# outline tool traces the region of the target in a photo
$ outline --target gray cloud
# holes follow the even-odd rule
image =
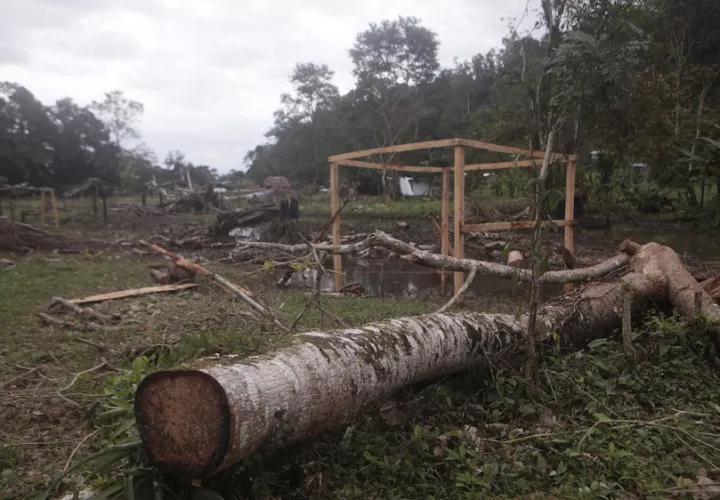
[[[0,0],[0,78],[24,84],[46,103],[68,95],[83,104],[102,98],[105,91],[117,89],[145,104],[146,113],[140,126],[145,140],[162,159],[169,149],[182,149],[191,161],[215,166],[222,171],[240,167],[245,152],[264,140],[264,132],[272,125],[272,113],[279,105],[279,95],[290,90],[288,79],[295,63],[310,61],[327,64],[336,72],[335,83],[345,92],[353,84],[352,67],[348,53],[356,34],[370,23],[403,15],[414,15],[439,34],[441,63],[449,66],[455,57],[465,59],[498,45],[507,30],[507,17],[522,15],[527,0],[449,0],[441,4],[434,0],[368,0],[364,3],[341,0],[207,0],[200,2],[193,0]]]

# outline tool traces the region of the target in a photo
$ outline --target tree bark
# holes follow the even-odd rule
[[[138,427],[149,456],[158,467],[166,471],[194,476],[209,475],[235,464],[256,450],[267,440],[281,433],[286,442],[298,441],[345,422],[363,406],[388,392],[421,380],[500,362],[514,363],[522,358],[528,316],[478,313],[454,313],[402,318],[330,333],[314,332],[297,335],[295,345],[281,349],[272,354],[239,361],[231,359],[206,361],[197,369],[156,372],[143,380],[137,391],[135,408]],[[622,325],[623,300],[627,286],[633,290],[632,314],[639,314],[649,304],[667,305],[668,301],[668,280],[659,258],[680,259],[673,251],[659,245],[650,244],[635,249],[630,264],[632,271],[616,282],[590,284],[581,290],[540,308],[535,335],[538,342],[558,343],[562,346],[578,346],[594,338],[605,336]]]

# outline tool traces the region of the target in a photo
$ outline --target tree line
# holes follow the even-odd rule
[[[80,106],[70,98],[59,99],[54,105],[44,105],[26,88],[16,83],[0,82],[0,184],[18,184],[26,182],[32,185],[51,187],[59,189],[81,183],[89,177],[99,178],[127,192],[141,193],[145,183],[154,177],[158,183],[184,180],[186,171],[190,171],[192,179],[199,184],[218,182],[218,171],[206,165],[197,165],[187,160],[183,153],[176,150],[168,152],[163,162],[159,162],[155,154],[142,140],[137,125],[145,109],[140,102],[129,99],[120,91],[107,92],[102,101],[93,102],[88,106]],[[237,178],[237,173],[225,177]]]
[[[285,175],[298,184],[327,183],[328,155],[410,142],[455,137],[473,137],[496,143],[542,149],[551,134],[555,150],[580,153],[584,164],[594,164],[594,174],[586,176],[584,182],[594,183],[593,189],[610,189],[625,182],[634,165],[647,168],[649,182],[682,190],[690,205],[697,205],[699,184],[720,183],[718,93],[720,38],[720,4],[714,0],[531,0],[529,15],[538,15],[533,33],[520,33],[511,26],[501,46],[445,69],[438,62],[439,37],[413,16],[372,24],[358,35],[349,51],[355,78],[354,88],[342,95],[332,83],[333,71],[325,64],[297,63],[290,79],[294,91],[283,96],[266,141],[247,153],[248,175],[256,181],[267,175]],[[450,151],[404,153],[402,160],[412,164],[451,165]],[[362,169],[343,169],[351,182],[383,188],[383,174]],[[492,154],[473,151],[471,161],[491,161]],[[384,162],[399,161],[386,155]]]
[[[705,187],[720,184],[720,128],[717,55],[720,51],[720,4],[715,0],[530,0],[526,15],[538,17],[533,31],[520,33],[512,24],[500,46],[444,69],[438,61],[439,36],[412,16],[377,22],[358,34],[348,54],[353,63],[354,87],[342,95],[332,81],[334,73],[327,65],[310,62],[298,63],[291,74],[292,92],[283,95],[265,140],[246,154],[247,177],[258,183],[267,175],[284,175],[297,185],[328,185],[328,155],[410,142],[455,137],[471,137],[502,144],[543,149],[550,138],[556,151],[581,153],[581,166],[593,165],[580,179],[587,191],[610,194],[628,183],[634,165],[647,167],[647,182],[634,193],[643,198],[669,186],[683,193],[690,207],[705,201]],[[159,182],[179,178],[188,168],[198,183],[215,182],[219,176],[212,167],[190,163],[180,151],[170,151],[162,163],[141,140],[137,126],[144,106],[116,91],[107,93],[102,101],[82,107],[68,97],[46,106],[22,85],[0,82],[0,181],[59,187],[78,183],[95,176],[136,193],[154,175]],[[387,154],[381,161],[442,166],[453,163],[449,149],[404,153],[401,159]],[[342,169],[347,181],[380,192],[394,184],[385,173],[358,169]],[[509,170],[501,175],[512,193],[525,183],[521,174]],[[499,157],[493,153],[470,151],[468,162],[492,161]],[[246,175],[235,170],[221,180],[242,181]],[[561,183],[552,172],[549,185]]]

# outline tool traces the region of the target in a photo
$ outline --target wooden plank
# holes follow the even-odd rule
[[[338,162],[344,160],[353,159],[378,154],[393,153],[417,150],[455,146],[459,144],[460,139],[446,139],[442,140],[437,140],[383,147],[359,151],[330,156],[328,159],[329,162]]]
[[[456,258],[464,258],[464,234],[462,230],[465,217],[465,173],[464,169],[465,163],[465,151],[463,146],[456,146],[454,150],[454,249]],[[454,272],[454,295],[457,295],[464,282],[464,272]]]
[[[572,222],[574,219],[574,204],[575,192],[576,170],[575,162],[570,161],[567,165],[566,172],[566,182],[565,219],[572,223],[565,226],[564,237],[564,246],[574,257],[574,231]],[[571,291],[573,287],[571,283],[567,283],[564,288],[565,292]]]
[[[463,226],[463,232],[468,233],[472,232],[495,231],[518,229],[529,229],[535,227],[535,221],[529,220],[523,221],[510,221],[492,222],[476,224],[468,224]],[[551,221],[558,226],[563,227],[572,226],[575,221],[561,220]],[[542,223],[545,224],[550,224],[549,220]]]
[[[469,164],[465,166],[465,171],[482,171],[510,168],[531,167],[536,165],[540,166],[543,163],[536,160],[520,160],[518,161],[485,163],[477,164]],[[568,161],[563,157],[558,157],[552,156],[551,162],[559,161],[564,162]]]
[[[545,152],[543,151],[532,151],[522,148],[508,146],[498,145],[481,141],[466,139],[459,139],[461,145],[489,151],[512,154],[519,154],[534,158],[544,158]],[[559,153],[553,153],[554,157],[563,161],[577,161],[577,154],[571,154],[567,155]]]
[[[45,190],[41,189],[40,192],[40,211],[41,227],[44,228],[45,226]]]
[[[387,164],[353,160],[345,160],[337,162],[340,165],[364,168],[368,168],[384,170],[403,171],[413,172],[436,173],[442,172],[447,169],[440,167],[418,166]]]
[[[54,225],[56,230],[59,230],[59,223],[57,207],[56,199],[54,190],[50,190],[50,194],[53,212]]]
[[[330,191],[331,213],[339,213],[332,223],[332,240],[335,247],[341,246],[341,230],[339,210],[340,206],[339,187],[339,168],[338,163],[330,163]],[[342,255],[336,253],[333,255],[334,277],[334,281],[335,291],[339,291],[343,285],[342,262]]]
[[[85,304],[112,300],[136,296],[159,293],[178,291],[194,288],[201,286],[197,283],[177,283],[179,284],[161,285],[135,289],[125,290],[90,296],[70,300],[71,303],[78,304]]]
[[[513,161],[505,162],[483,163],[479,164],[469,164],[465,166],[465,171],[480,171],[502,169],[508,168],[527,167],[531,167],[540,163],[535,160],[520,160],[516,162]]]

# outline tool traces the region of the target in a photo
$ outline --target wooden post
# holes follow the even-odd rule
[[[450,168],[444,168],[442,175],[442,194],[441,229],[441,252],[443,256],[449,255],[449,249],[450,245],[449,236],[449,209],[450,187]],[[443,288],[444,288],[447,277],[447,273],[443,271],[441,274],[441,280]]]
[[[108,220],[107,205],[106,194],[104,189],[101,193],[103,212],[103,217],[105,222],[109,221]]]
[[[16,221],[15,212],[14,201],[15,200],[11,198],[9,202],[10,213],[11,215],[11,219],[14,223]]]
[[[44,228],[45,226],[45,190],[41,188],[40,193],[40,211],[41,227]]]
[[[340,207],[339,188],[339,167],[337,163],[330,163],[330,192],[331,214],[336,214]],[[343,286],[342,263],[342,255],[338,254],[333,254],[334,281],[335,291],[340,290]],[[332,238],[334,246],[339,246],[341,242],[340,215],[339,213],[332,222]]]
[[[454,150],[454,250],[455,258],[464,258],[464,234],[462,230],[462,226],[464,222],[465,214],[465,152],[463,146],[456,146]],[[463,272],[454,272],[454,293],[457,295],[465,280]]]
[[[96,216],[98,212],[97,198],[98,196],[98,190],[96,186],[92,188],[92,198],[93,212]]]
[[[568,161],[566,171],[566,188],[565,211],[565,220],[570,222],[564,227],[564,245],[570,253],[572,255],[574,255],[574,230],[572,222],[574,219],[574,209],[575,187],[576,169],[574,161]],[[569,292],[573,287],[572,283],[566,283],[564,287],[565,292]]]
[[[50,190],[50,194],[52,206],[53,213],[54,225],[56,230],[59,230],[59,224],[57,206],[55,194],[54,190]]]

